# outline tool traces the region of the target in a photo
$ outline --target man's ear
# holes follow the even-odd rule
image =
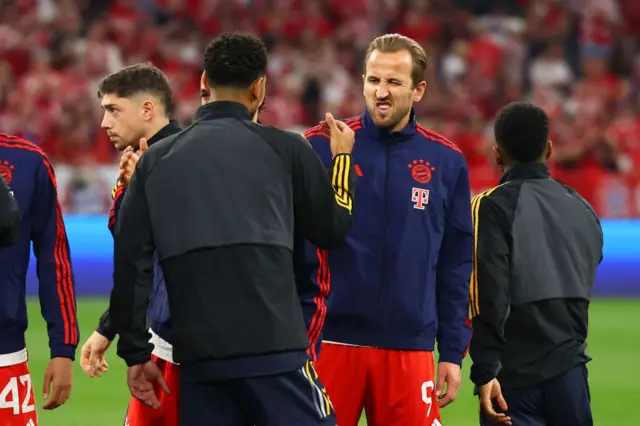
[[[553,144],[551,140],[548,140],[547,145],[547,149],[545,161],[549,160],[551,158],[553,150]]]
[[[263,103],[266,93],[266,77],[260,77],[253,82],[252,86],[252,90],[254,98],[258,101],[258,105],[261,105]]]
[[[504,167],[503,161],[502,154],[499,147],[498,146],[494,146],[493,148],[494,156],[495,163],[500,167]]]
[[[413,94],[412,98],[413,102],[418,102],[421,100],[425,93],[427,84],[426,81],[420,81],[413,90]]]
[[[206,91],[209,92],[210,92],[210,88],[208,79],[205,73],[203,72],[201,76],[201,82],[200,80],[201,89]]]
[[[156,107],[152,100],[145,100],[142,104],[142,116],[143,120],[148,121],[153,119],[156,113]]]

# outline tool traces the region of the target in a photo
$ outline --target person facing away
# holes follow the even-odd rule
[[[144,272],[156,249],[167,285],[174,337],[173,357],[180,365],[180,424],[192,425],[215,419],[218,425],[252,424],[257,426],[275,424],[336,425],[333,407],[307,356],[308,342],[293,272],[293,237],[295,225],[314,244],[328,249],[342,245],[350,228],[356,176],[350,154],[354,141],[354,134],[345,124],[326,117],[332,128],[333,168],[331,179],[324,165],[301,135],[254,123],[252,117],[265,98],[267,57],[265,45],[256,37],[239,34],[223,34],[206,48],[202,84],[210,94],[210,101],[199,108],[192,126],[153,145],[141,156],[126,192],[116,224],[114,255],[114,286],[111,297],[110,311],[115,330],[119,333],[118,354],[128,364],[128,385],[133,395],[153,407],[159,406],[153,387],[156,381],[168,392],[157,365],[150,360],[151,350],[145,323],[146,307],[153,284]]]
[[[481,406],[481,425],[504,424],[539,426],[589,426],[593,424],[586,364],[591,358],[587,355],[588,311],[597,268],[602,259],[603,235],[599,220],[590,204],[571,188],[553,179],[545,163],[552,155],[552,143],[548,140],[549,119],[542,109],[527,103],[512,103],[499,113],[494,126],[496,163],[505,170],[500,185],[475,197],[471,203],[475,231],[474,262],[470,290],[473,335],[470,346],[471,378],[477,388]]]

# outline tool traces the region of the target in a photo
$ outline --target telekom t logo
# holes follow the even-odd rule
[[[415,188],[415,186],[412,190],[412,201],[414,204],[414,208],[417,209],[424,210],[429,201],[429,190],[421,188]]]

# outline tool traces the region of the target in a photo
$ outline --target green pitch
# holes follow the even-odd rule
[[[637,411],[640,406],[640,375],[637,369],[640,359],[640,300],[613,301],[601,300],[592,304],[589,352],[595,359],[589,365],[593,408],[596,426],[629,425],[637,424]],[[115,350],[111,350],[108,359],[110,366],[109,372],[101,378],[89,379],[76,364],[74,385],[71,397],[67,404],[52,412],[39,411],[40,426],[122,426],[129,395],[125,382],[125,364],[115,355]],[[27,340],[30,353],[30,364],[38,408],[42,403],[42,379],[49,357],[49,352],[45,325],[40,315],[37,301],[31,299],[29,306],[30,327]],[[443,410],[443,426],[477,426],[477,404],[471,393],[472,387],[468,379],[468,369],[466,365],[463,374],[465,380],[456,402]],[[78,311],[81,328],[81,343],[87,338],[107,304],[106,300],[80,299],[78,303]],[[367,425],[363,419],[361,425]]]

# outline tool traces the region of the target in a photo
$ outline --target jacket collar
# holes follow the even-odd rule
[[[364,131],[370,136],[379,139],[383,139],[397,138],[397,140],[407,140],[416,134],[416,119],[415,112],[412,107],[410,114],[410,120],[408,125],[400,131],[391,133],[386,129],[376,126],[366,107],[362,117],[362,126]]]
[[[181,131],[181,129],[178,124],[176,120],[172,120],[161,129],[147,141],[149,146],[150,146],[156,142]]]
[[[500,180],[500,185],[511,180],[520,179],[550,179],[551,175],[547,166],[543,163],[536,162],[534,163],[530,163],[520,164],[513,167],[507,172],[504,174]]]
[[[195,114],[194,121],[211,120],[222,118],[236,118],[242,120],[251,120],[251,115],[248,109],[243,105],[237,102],[227,101],[215,101],[206,104],[199,107]]]

